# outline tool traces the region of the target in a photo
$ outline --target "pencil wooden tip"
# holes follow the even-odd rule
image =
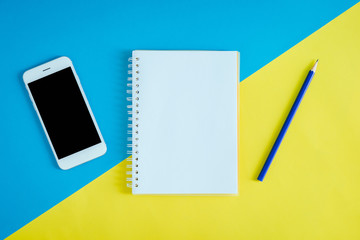
[[[311,70],[311,71],[315,72],[318,64],[319,59],[317,59],[317,60]]]

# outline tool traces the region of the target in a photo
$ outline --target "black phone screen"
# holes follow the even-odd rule
[[[101,141],[91,116],[74,75],[71,67],[69,67],[32,82],[28,84],[30,90],[36,105],[58,158],[59,159],[63,158],[102,142]]]

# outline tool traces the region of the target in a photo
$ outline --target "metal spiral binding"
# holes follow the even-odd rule
[[[139,60],[141,60],[137,57],[134,59],[130,57],[128,60],[131,63],[127,65],[129,69],[128,72],[129,76],[127,85],[128,89],[126,90],[127,94],[132,94],[126,98],[131,104],[127,106],[129,116],[128,120],[132,122],[128,126],[128,130],[127,132],[130,136],[127,138],[129,143],[127,145],[128,149],[127,154],[133,154],[126,160],[132,163],[127,165],[127,168],[132,169],[131,171],[127,171],[126,174],[133,177],[126,177],[127,185],[130,188],[139,186],[139,180],[138,176],[139,172],[139,156],[138,158],[139,150],[139,113],[139,101],[140,85],[139,81],[140,79]]]

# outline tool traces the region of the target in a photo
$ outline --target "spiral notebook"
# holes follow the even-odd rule
[[[129,136],[132,157],[127,160],[131,161],[128,180],[128,186],[132,188],[132,194],[238,194],[238,184],[237,101],[237,86],[239,79],[239,53],[235,51],[137,51],[132,53],[128,82],[130,96],[127,99],[133,103],[129,106],[130,122]]]

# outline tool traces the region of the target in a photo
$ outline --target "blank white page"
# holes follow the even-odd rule
[[[238,194],[238,188],[237,100],[237,86],[239,74],[239,53],[235,51],[133,51],[133,177],[133,194]]]

